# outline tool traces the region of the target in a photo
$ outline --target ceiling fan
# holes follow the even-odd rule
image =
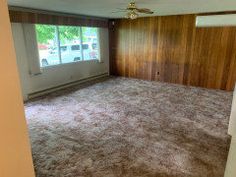
[[[154,12],[149,9],[145,8],[139,8],[137,7],[135,2],[133,1],[128,4],[127,8],[123,9],[121,9],[119,8],[120,11],[114,12],[113,13],[123,12],[127,12],[125,17],[132,20],[137,18],[139,17],[139,13],[148,14],[153,14]]]

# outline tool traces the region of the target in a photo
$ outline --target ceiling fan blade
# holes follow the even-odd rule
[[[137,8],[136,10],[138,11],[136,12],[148,14],[152,14],[155,13],[150,10],[151,9],[144,8],[140,8],[142,9]]]

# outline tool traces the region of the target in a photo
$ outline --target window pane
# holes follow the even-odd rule
[[[82,47],[83,50],[88,50],[89,49],[89,45],[87,44],[83,44]]]
[[[61,52],[65,52],[67,50],[67,46],[61,46],[60,48]]]
[[[83,52],[84,60],[90,60],[99,59],[99,54],[98,39],[98,28],[90,27],[82,27],[83,45]]]
[[[72,51],[76,50],[80,50],[80,45],[72,45],[71,49]]]
[[[80,29],[79,27],[65,26],[59,26],[59,35],[60,41],[61,55],[61,59],[62,63],[69,63],[82,60],[81,50],[80,49]]]
[[[58,46],[58,41],[57,37],[56,26],[50,25],[35,25],[37,38],[39,54],[40,64],[41,67],[60,64],[59,54],[57,44]]]

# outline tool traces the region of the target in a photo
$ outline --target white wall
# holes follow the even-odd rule
[[[26,48],[25,44],[23,28],[22,24],[18,23],[12,23],[12,27],[15,47],[17,57],[17,61],[20,75],[22,89],[24,100],[26,100],[28,94],[65,84],[94,76],[100,75],[105,73],[109,73],[109,42],[108,29],[102,28],[101,31],[100,36],[102,44],[101,45],[101,57],[102,55],[101,62],[95,61],[85,61],[55,66],[42,69],[42,74],[34,76],[29,74],[29,67]]]
[[[0,79],[1,83],[0,90],[0,177],[35,177],[34,172],[32,160],[31,151],[24,112],[22,98],[20,90],[20,84],[19,77],[17,69],[16,57],[14,49],[12,36],[11,29],[6,0],[0,0],[0,37],[1,41],[0,48],[0,58],[1,62],[0,67]]]
[[[227,164],[226,166],[225,173],[224,177],[235,177],[236,175],[236,138],[234,135],[231,140],[231,144],[228,156]]]
[[[235,177],[236,175],[236,142],[236,89],[235,87],[234,94],[232,104],[231,116],[230,117],[229,128],[228,133],[232,136],[230,148],[228,156],[228,158],[225,173],[225,177]]]
[[[232,108],[230,117],[229,128],[228,133],[232,136],[236,136],[236,88],[234,91],[232,104]]]

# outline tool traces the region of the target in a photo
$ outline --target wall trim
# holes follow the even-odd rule
[[[11,22],[18,23],[23,23],[40,24],[61,25],[80,26],[99,27],[104,28],[108,28],[108,20],[109,19],[90,16],[71,14],[58,12],[54,11],[50,11],[35,9],[26,8],[13,6],[9,6],[9,13]]]
[[[94,19],[107,21],[109,19],[107,18],[100,17],[85,15],[76,14],[72,13],[68,13],[56,11],[52,11],[39,9],[23,7],[15,6],[10,6],[8,7],[11,12],[11,10],[14,11],[20,11],[25,12],[38,13],[51,15],[55,15],[69,17],[74,17],[78,18],[91,19],[91,18]]]

